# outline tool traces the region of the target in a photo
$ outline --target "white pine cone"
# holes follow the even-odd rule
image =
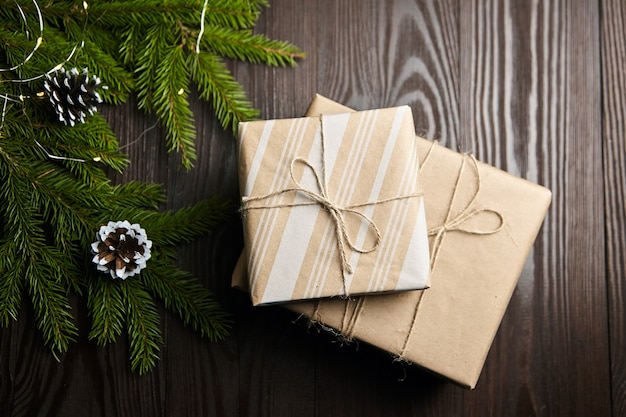
[[[96,104],[102,103],[102,99],[96,90],[99,89],[107,90],[107,86],[101,85],[101,81],[98,77],[94,75],[90,78],[88,74],[88,69],[84,68],[81,74],[75,67],[68,71],[62,68],[60,70],[46,76],[46,81],[44,81],[44,87],[48,95],[50,101],[57,115],[59,121],[67,125],[73,126],[77,123],[84,123],[87,114],[93,114],[96,110]]]
[[[152,242],[148,240],[145,230],[141,228],[139,224],[130,224],[127,220],[115,222],[111,221],[106,225],[102,226],[97,234],[98,240],[90,245],[95,255],[92,260],[97,266],[98,271],[107,272],[114,278],[124,279],[137,274],[146,266],[146,261],[150,259],[151,255],[150,250],[152,246]]]

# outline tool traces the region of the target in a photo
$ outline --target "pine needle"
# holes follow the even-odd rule
[[[124,298],[123,283],[115,282],[112,280],[103,279],[99,280],[94,280],[88,284],[88,308],[92,323],[91,330],[89,334],[89,339],[96,340],[99,345],[103,346],[110,342],[114,342],[117,336],[121,335],[124,329],[126,321],[126,312]]]
[[[58,115],[83,115],[52,107],[50,86],[43,83],[62,67],[69,70],[74,67],[96,75],[108,89],[98,91],[105,103],[120,104],[136,93],[139,109],[156,116],[166,134],[167,149],[178,154],[184,168],[191,168],[195,159],[196,131],[189,100],[190,91],[196,88],[201,99],[210,102],[222,127],[235,132],[238,123],[258,116],[241,85],[234,79],[222,59],[229,58],[275,66],[293,65],[305,55],[295,46],[251,32],[262,9],[269,4],[264,0],[116,0],[89,3],[88,8],[74,1],[58,0],[41,4],[43,32],[37,19],[21,18],[37,16],[39,2],[0,0],[0,260],[0,325],[6,326],[17,317],[25,298],[30,300],[42,338],[55,357],[67,351],[79,333],[68,297],[86,295],[90,326],[88,337],[101,346],[116,342],[124,332],[128,337],[131,369],[144,373],[155,367],[162,339],[157,299],[189,326],[211,341],[225,337],[230,321],[209,290],[175,264],[175,247],[210,230],[233,213],[232,207],[222,199],[212,198],[174,212],[158,211],[165,200],[162,186],[137,182],[112,186],[105,169],[121,171],[129,164],[105,118],[95,113],[73,127],[60,123]],[[98,271],[92,261],[91,245],[101,224],[122,220],[139,223],[153,243],[152,256],[141,273],[122,282]],[[70,106],[75,89],[54,102]],[[79,92],[76,97],[98,101]]]
[[[57,1],[46,4],[43,12],[46,25],[42,54],[36,54],[28,65],[22,68],[22,77],[45,72],[59,64],[59,57],[78,47],[71,61],[75,67],[87,67],[110,87],[102,96],[109,103],[118,104],[126,101],[130,93],[137,93],[139,108],[156,115],[166,131],[166,141],[169,151],[180,153],[182,166],[190,170],[195,159],[195,133],[194,120],[187,97],[193,80],[202,98],[212,103],[221,126],[234,132],[239,122],[255,118],[259,114],[252,106],[243,89],[232,76],[219,57],[229,58],[275,66],[292,66],[305,56],[297,47],[287,42],[274,40],[252,31],[262,9],[269,4],[264,0],[211,0],[206,3],[202,0],[134,1],[113,0],[108,2],[91,2],[87,10],[75,6],[73,2]],[[0,22],[5,24],[0,30],[0,38],[5,42],[0,47],[7,56],[9,61],[17,62],[32,49],[32,40],[22,34],[22,22],[12,1],[0,0]],[[25,13],[34,13],[33,4],[21,5]]]
[[[126,311],[128,327],[127,328],[129,340],[129,349],[131,365],[132,370],[144,374],[153,368],[158,357],[160,346],[163,342],[159,325],[159,315],[155,304],[150,296],[137,282],[130,281],[125,283],[122,288],[125,302],[127,307]]]

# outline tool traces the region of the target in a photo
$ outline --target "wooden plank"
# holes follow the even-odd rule
[[[607,266],[609,322],[610,330],[613,417],[626,415],[626,354],[624,350],[626,343],[626,310],[624,306],[626,301],[626,268],[624,264],[624,254],[626,254],[626,111],[624,107],[626,100],[626,8],[623,1],[615,0],[601,1],[602,77],[603,142],[605,219]]]
[[[385,2],[371,0],[364,2],[340,2],[329,7],[317,30],[321,34],[333,28],[320,42],[318,49],[318,92],[355,109],[366,109],[410,104],[412,108],[417,132],[425,137],[440,140],[444,143],[454,143],[457,138],[458,121],[457,98],[458,88],[457,33],[457,10],[454,2],[412,1],[397,0]]]
[[[526,2],[475,1],[461,3],[461,48],[460,109],[462,149],[472,151],[482,160],[547,186],[555,193],[548,217],[525,269],[490,355],[475,397],[467,404],[471,414],[479,414],[488,398],[497,399],[490,410],[492,415],[535,415],[557,410],[562,415],[609,415],[611,407],[604,271],[603,205],[599,101],[600,97],[599,38],[599,6],[591,2]]]
[[[121,374],[118,369],[129,369],[125,350],[116,356],[124,359],[121,364],[110,360],[107,354],[82,337],[57,362],[43,344],[40,332],[36,329],[33,317],[28,308],[23,308],[18,322],[13,324],[9,329],[8,350],[3,346],[2,359],[8,363],[7,374],[3,368],[2,379],[10,380],[11,387],[9,395],[2,399],[2,407],[6,407],[5,415],[16,416],[51,415],[73,415],[78,411],[94,415],[114,415],[119,409],[140,415],[140,409],[149,407],[154,398],[140,394],[133,402],[124,392],[124,378],[118,378]],[[122,392],[121,401],[111,402],[111,398],[118,389]],[[85,321],[79,323],[79,328],[86,334]],[[74,309],[78,308],[75,302]]]

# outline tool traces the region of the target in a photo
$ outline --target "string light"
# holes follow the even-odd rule
[[[24,100],[31,97],[29,96],[19,95],[15,95],[12,97],[9,95],[0,94],[0,98],[4,100],[2,108],[2,113],[0,119],[0,131],[4,127],[4,123],[7,109],[9,102],[19,103],[23,104]]]
[[[14,83],[25,83],[37,80],[47,76],[59,70],[72,59],[73,56],[78,49],[84,47],[84,40],[78,45],[74,46],[70,53],[65,60],[46,72],[30,78],[22,79],[12,79],[7,81]]]
[[[122,150],[129,147],[139,141],[150,131],[157,127],[158,123],[159,122],[155,122],[153,125],[147,128],[142,132],[140,134],[137,138],[130,142],[124,145],[119,147],[120,150]]]
[[[8,68],[0,69],[0,72],[13,71],[19,68],[28,62],[34,55],[37,50],[42,44],[44,36],[44,22],[40,7],[37,0],[31,0],[37,12],[37,15],[39,27],[39,36],[34,47],[22,62],[12,67]],[[80,43],[74,46],[64,61],[60,62],[51,69],[42,74],[28,78],[22,78],[6,80],[0,80],[0,83],[4,83],[8,82],[13,83],[25,83],[37,80],[59,70],[72,59],[77,50],[83,48],[85,44],[84,38]],[[20,5],[16,3],[25,26],[25,32],[28,39],[30,36],[27,27],[27,22],[26,17]],[[89,7],[87,1],[83,1],[83,8],[85,11],[85,19],[83,29],[83,34],[86,30],[88,16],[87,11]]]
[[[59,156],[52,154],[51,153],[47,151],[47,149],[36,140],[34,140],[34,141],[39,148],[45,153],[48,158],[53,160],[70,161],[79,162],[83,163],[87,161],[85,159],[68,157]]]
[[[205,28],[205,17],[207,9],[208,4],[208,0],[205,0],[201,14],[200,25],[200,29],[197,40],[195,50],[196,54],[200,54],[200,46],[201,40],[203,36]]]
[[[43,40],[44,23],[40,8],[36,0],[31,0],[37,12],[39,31],[39,37],[38,37],[34,47],[22,62],[9,68],[0,68],[0,72],[4,72],[13,71],[19,68],[28,62],[34,55],[37,50],[41,45]],[[27,21],[26,16],[21,6],[15,0],[15,3],[21,16],[25,29],[25,34],[28,40],[30,38],[30,34],[28,30],[28,25]]]
[[[39,35],[32,50],[29,52],[22,62],[7,68],[0,68],[0,72],[10,72],[18,69],[30,61],[43,43],[44,35],[44,21],[40,6],[36,0],[32,0],[37,16]],[[20,78],[4,80],[0,80],[0,83],[6,83],[21,84],[31,82],[46,77],[51,74],[60,70],[72,59],[78,49],[83,48],[85,44],[84,37],[80,42],[72,48],[70,52],[64,60],[42,74],[27,78]],[[0,99],[3,99],[2,112],[0,118],[0,131],[3,129],[9,103],[22,103],[31,96],[21,95],[0,94]],[[86,162],[86,159],[60,156],[51,153],[38,141],[34,140],[35,144],[44,152],[49,159],[63,161]],[[26,38],[30,40],[31,35],[28,29],[28,21],[23,9],[16,0],[15,3],[23,23]],[[87,22],[87,11],[89,6],[87,1],[83,1],[82,5],[85,12],[85,20],[83,30],[83,34],[86,30]],[[42,91],[35,94],[41,99],[46,94]],[[91,159],[96,162],[100,161],[102,157],[95,157]]]

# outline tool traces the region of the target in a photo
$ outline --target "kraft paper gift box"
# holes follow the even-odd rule
[[[244,238],[252,303],[257,305],[288,301],[428,288],[429,262],[428,240],[412,114],[408,105],[395,108],[293,119],[247,122],[239,125],[239,170]]]
[[[431,286],[427,290],[359,297],[351,300],[338,299],[290,303],[286,307],[333,328],[348,338],[358,338],[468,388],[475,387],[491,345],[551,200],[551,192],[545,188],[477,161],[471,156],[455,152],[427,140],[417,137],[427,222],[429,228],[431,257]],[[346,107],[317,95],[306,114],[313,115],[350,111]],[[246,288],[245,260],[242,256],[233,274],[233,286]]]

